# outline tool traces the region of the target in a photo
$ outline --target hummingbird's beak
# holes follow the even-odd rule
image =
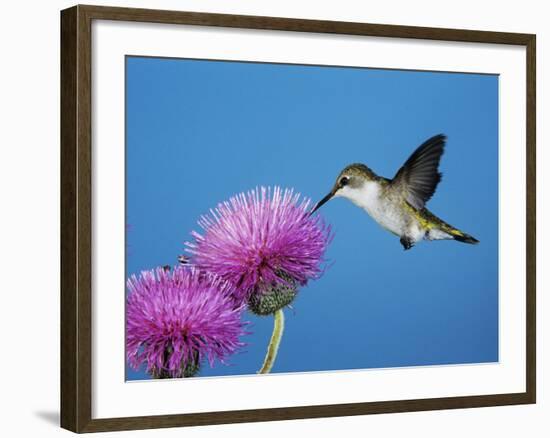
[[[310,216],[322,206],[327,202],[335,195],[336,191],[334,188],[330,193],[329,193],[317,203],[310,213]]]

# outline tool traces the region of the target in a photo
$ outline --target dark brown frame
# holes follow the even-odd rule
[[[80,5],[61,11],[61,426],[75,432],[89,432],[280,420],[476,407],[536,403],[536,260],[535,141],[536,79],[535,75],[536,35],[525,34],[356,23],[265,17],[89,6]],[[527,311],[526,328],[526,392],[505,394],[327,405],[170,415],[98,419],[91,419],[92,389],[91,246],[92,242],[91,203],[91,26],[92,20],[113,20],[307,32],[502,44],[526,46],[527,56],[526,70],[527,134],[526,138],[527,160],[527,273],[526,296]]]

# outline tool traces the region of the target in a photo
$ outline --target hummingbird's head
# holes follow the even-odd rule
[[[356,163],[347,166],[340,172],[330,192],[316,204],[310,214],[312,214],[332,198],[342,196],[350,199],[354,198],[354,194],[361,190],[365,184],[371,181],[375,181],[377,177],[372,170],[363,164]]]

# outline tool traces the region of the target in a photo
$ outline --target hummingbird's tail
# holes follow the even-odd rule
[[[464,243],[473,244],[478,244],[480,240],[478,240],[472,236],[462,232],[460,230],[454,229],[453,229],[451,233],[452,236],[454,240]]]

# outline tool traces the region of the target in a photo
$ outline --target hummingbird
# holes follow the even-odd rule
[[[339,174],[330,192],[315,205],[310,214],[312,214],[334,197],[344,197],[363,209],[382,227],[400,238],[400,243],[406,251],[422,240],[453,240],[470,244],[478,244],[478,240],[443,221],[424,207],[433,195],[442,177],[438,169],[441,157],[444,151],[446,136],[441,133],[430,138],[420,145],[410,156],[392,179],[379,176],[364,164],[356,163],[346,166]]]

